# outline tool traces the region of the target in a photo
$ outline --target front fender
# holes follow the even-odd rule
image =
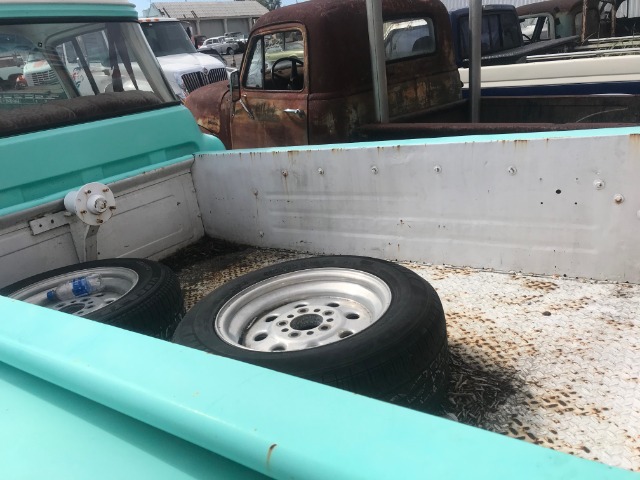
[[[230,110],[230,98],[228,81],[225,80],[204,86],[196,90],[187,96],[184,103],[196,120],[197,123],[203,132],[215,136],[221,140],[227,149],[231,149]]]

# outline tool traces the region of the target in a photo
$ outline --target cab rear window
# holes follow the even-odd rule
[[[424,55],[433,53],[436,49],[436,45],[433,22],[430,18],[420,18],[418,19],[409,19],[388,21],[383,23],[383,34],[386,60],[390,61]]]

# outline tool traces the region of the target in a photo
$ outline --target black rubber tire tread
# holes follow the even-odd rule
[[[131,269],[138,274],[138,282],[127,294],[107,306],[82,317],[153,337],[169,340],[185,312],[184,301],[178,278],[170,268],[157,262],[145,259],[124,259],[106,259],[81,263],[59,268],[30,277],[0,289],[0,295],[7,296],[23,288],[51,277],[88,269],[118,267]]]
[[[439,297],[430,284],[409,269],[393,263],[366,257],[344,256],[326,256],[289,261],[261,269],[230,281],[205,297],[190,310],[176,329],[173,341],[180,344],[308,379],[375,398],[426,411],[438,411],[445,394],[448,381],[448,351],[445,318]],[[392,299],[389,308],[378,321],[363,331],[334,343],[306,350],[274,353],[253,351],[230,345],[218,337],[213,326],[218,312],[229,299],[253,284],[275,276],[300,270],[323,267],[346,268],[369,272],[384,281],[391,289]]]

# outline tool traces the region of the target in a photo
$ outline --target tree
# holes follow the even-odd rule
[[[281,0],[258,0],[259,3],[265,7],[270,11],[274,10],[281,7]]]

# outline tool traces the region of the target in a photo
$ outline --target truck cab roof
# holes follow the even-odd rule
[[[312,89],[313,93],[342,91],[346,93],[361,89],[363,85],[371,83],[371,68],[369,56],[366,4],[359,0],[315,0],[276,9],[260,17],[252,29],[251,35],[266,28],[286,25],[306,31],[307,42],[307,57],[314,59],[309,64],[309,76],[313,81]],[[411,63],[411,67],[406,68],[397,63],[389,69],[395,70],[391,74],[405,77],[415,75],[423,69],[433,72],[453,69],[455,65],[451,45],[451,32],[447,9],[439,0],[382,0],[383,18],[392,18],[398,12],[403,12],[403,19],[418,18],[428,18],[438,27],[435,31],[436,43],[439,47],[432,54],[401,63]],[[349,31],[349,41],[345,41],[345,31]],[[326,69],[327,65],[331,65],[332,69]]]

